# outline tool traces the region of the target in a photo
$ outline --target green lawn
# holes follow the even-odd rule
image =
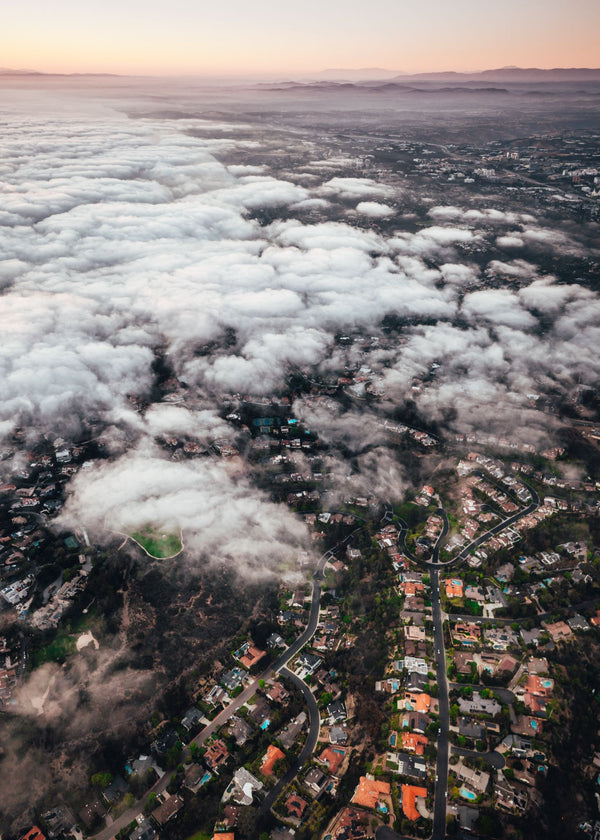
[[[153,557],[159,559],[170,557],[179,553],[182,549],[181,533],[177,534],[172,532],[161,533],[148,526],[140,531],[132,533],[128,535]]]
[[[76,650],[76,639],[74,635],[67,635],[59,634],[53,641],[33,653],[31,657],[33,667],[37,667],[47,662],[55,662],[61,664]]]

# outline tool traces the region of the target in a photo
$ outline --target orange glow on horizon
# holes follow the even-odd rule
[[[189,75],[291,74],[312,73],[328,68],[377,67],[399,72],[474,71],[512,65],[523,67],[599,67],[600,61],[597,34],[600,29],[600,5],[594,0],[578,0],[576,30],[573,23],[574,9],[563,0],[532,0],[524,6],[515,0],[506,0],[501,8],[466,0],[450,5],[443,0],[431,0],[426,15],[422,9],[405,8],[395,0],[373,0],[369,6],[350,10],[342,0],[304,0],[300,5],[292,1],[283,8],[273,0],[258,0],[253,6],[234,0],[220,8],[201,8],[190,0],[157,0],[150,6],[140,0],[91,0],[85,4],[64,0],[50,6],[43,0],[28,0],[26,9],[14,3],[3,14],[2,66],[43,72]]]

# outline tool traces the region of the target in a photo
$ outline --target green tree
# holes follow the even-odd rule
[[[109,772],[105,771],[96,773],[91,776],[91,783],[93,786],[102,790],[106,789],[113,781],[113,775]]]

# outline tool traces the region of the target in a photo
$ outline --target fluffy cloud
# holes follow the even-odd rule
[[[306,537],[305,527],[284,508],[274,505],[252,488],[243,477],[230,475],[227,463],[204,460],[177,462],[166,459],[158,449],[146,443],[109,462],[97,462],[92,469],[80,472],[72,483],[70,495],[58,521],[59,526],[71,527],[82,522],[92,532],[131,533],[146,525],[161,530],[182,529],[186,555],[190,563],[226,562],[232,570],[244,576],[282,572]]]
[[[395,214],[394,208],[386,204],[375,202],[359,202],[356,207],[356,212],[370,218],[386,218]]]
[[[262,148],[263,137],[244,126],[197,120],[128,119],[102,105],[69,117],[23,114],[13,102],[1,143],[3,209],[0,313],[6,329],[0,355],[0,432],[21,424],[47,432],[57,426],[74,433],[90,414],[101,417],[108,427],[105,437],[119,453],[130,442],[165,434],[186,434],[206,444],[228,432],[213,410],[221,392],[267,393],[282,386],[289,371],[298,366],[330,367],[338,361],[331,347],[334,332],[358,327],[378,335],[385,316],[393,315],[405,325],[401,344],[371,358],[374,370],[397,397],[436,360],[443,363],[425,389],[412,393],[419,410],[433,418],[450,405],[461,419],[487,395],[514,411],[529,390],[569,385],[577,375],[592,381],[600,367],[594,356],[597,296],[579,286],[560,285],[527,260],[485,260],[486,249],[528,246],[533,250],[575,248],[571,237],[544,227],[527,214],[509,210],[434,206],[428,211],[433,224],[414,231],[413,216],[390,237],[366,229],[369,218],[387,215],[399,191],[368,178],[333,177],[317,186],[302,186],[303,169],[280,178],[265,165],[245,164],[241,155]],[[156,348],[196,393],[196,410],[153,407],[142,417],[131,409],[127,396],[151,393]],[[326,219],[339,199],[357,206],[351,224]],[[306,166],[338,173],[353,161],[332,158]],[[481,288],[483,278],[511,282],[511,288]],[[305,223],[302,212],[323,213],[322,220]],[[464,249],[483,255],[466,263]],[[233,154],[238,162],[225,165],[218,159]],[[262,209],[269,223],[253,218]],[[485,422],[474,411],[470,423]]]

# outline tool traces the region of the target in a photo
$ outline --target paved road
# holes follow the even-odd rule
[[[444,840],[446,833],[446,822],[449,748],[449,687],[447,678],[443,628],[444,622],[444,615],[442,611],[439,582],[440,570],[444,567],[465,559],[469,552],[489,538],[535,510],[539,504],[539,498],[533,489],[528,487],[532,495],[532,503],[513,516],[503,521],[467,546],[462,552],[450,561],[443,563],[439,563],[439,552],[443,541],[449,530],[448,519],[442,508],[437,510],[444,520],[443,529],[436,542],[430,563],[420,563],[426,566],[430,573],[434,652],[438,687],[439,721],[440,728],[437,747],[436,778],[434,800],[432,840]],[[401,836],[387,829],[377,832],[377,840],[392,840]],[[399,537],[405,552],[404,537],[406,526],[402,523],[403,528]],[[502,756],[498,758],[503,761]]]
[[[226,707],[190,742],[200,746],[223,725],[246,702],[255,694],[259,686],[259,681],[266,679],[274,673],[283,673],[287,676],[292,674],[284,667],[302,648],[314,636],[319,618],[321,590],[324,568],[333,551],[345,544],[355,533],[362,530],[362,526],[353,531],[332,549],[321,556],[313,576],[313,589],[308,623],[302,634],[271,664]],[[170,781],[171,773],[167,772],[147,791],[145,795],[113,822],[94,836],[96,840],[110,840],[142,811],[148,796],[151,792],[158,794],[164,792]],[[291,781],[312,752],[317,744],[320,722],[317,708],[316,718],[314,713],[315,699],[305,683],[294,676],[307,701],[310,721],[307,739],[299,757],[304,756],[303,760],[289,780]],[[310,699],[305,690],[310,694]]]
[[[443,626],[439,584],[439,568],[437,564],[430,564],[430,578],[433,628],[434,650],[438,688],[439,720],[440,731],[438,737],[432,840],[443,840],[446,833],[446,814],[449,748],[448,734],[449,728],[449,694],[446,667]]]
[[[292,782],[306,762],[310,759],[316,747],[320,729],[320,714],[315,697],[307,684],[287,668],[281,670],[282,675],[294,683],[304,695],[308,711],[309,727],[307,738],[298,756],[291,765],[289,769],[269,793],[263,802],[260,810],[261,816],[268,812],[286,786]]]
[[[502,521],[466,546],[456,557],[446,563],[446,565],[467,559],[470,552],[479,546],[492,536],[500,532],[536,510],[539,506],[540,500],[538,495],[534,488],[522,482],[527,488],[531,494],[532,502],[525,508],[518,511],[513,515]]]

